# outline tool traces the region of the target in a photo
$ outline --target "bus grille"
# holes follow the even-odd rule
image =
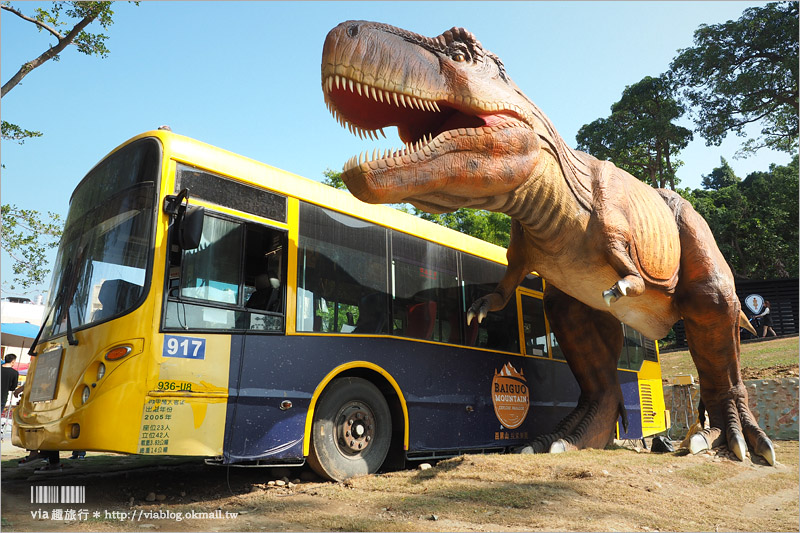
[[[642,423],[643,427],[650,427],[654,426],[656,422],[655,418],[656,414],[653,403],[652,391],[650,383],[640,382],[639,387],[642,415]]]

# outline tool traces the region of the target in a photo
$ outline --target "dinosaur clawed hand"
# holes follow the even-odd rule
[[[506,304],[500,294],[493,292],[476,300],[470,307],[467,313],[467,324],[470,325],[476,316],[479,324],[483,321],[490,311],[501,309]]]
[[[621,279],[609,289],[603,292],[603,297],[606,305],[610,307],[610,305],[618,300],[622,297],[628,295],[628,291],[631,287],[631,283],[624,279]]]
[[[725,445],[738,459],[743,461],[748,452],[748,445],[755,454],[761,456],[769,464],[775,466],[775,451],[772,443],[761,428],[757,425],[746,404],[746,399],[739,397],[725,400],[721,410],[724,415],[724,423],[715,423],[714,417],[712,417],[711,427],[702,430],[690,436],[687,445],[690,452],[694,454],[716,447]],[[725,431],[719,426],[725,426]]]

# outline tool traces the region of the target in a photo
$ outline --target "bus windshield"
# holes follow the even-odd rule
[[[160,145],[155,139],[142,139],[118,151],[92,169],[73,194],[58,253],[48,301],[48,317],[41,337],[45,339],[119,316],[132,309],[144,299],[149,273],[148,265],[153,245],[154,210],[160,161]]]

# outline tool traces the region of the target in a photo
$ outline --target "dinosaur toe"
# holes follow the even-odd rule
[[[709,444],[702,432],[699,432],[692,435],[689,440],[688,445],[688,449],[692,454],[696,454],[706,450],[710,449]]]
[[[764,441],[761,441],[755,450],[755,453],[760,456],[763,457],[770,466],[774,466],[776,459],[774,448],[772,443],[768,440]]]
[[[743,462],[747,452],[747,446],[744,438],[738,430],[729,432],[728,439],[728,447],[730,451],[734,453],[739,460]]]

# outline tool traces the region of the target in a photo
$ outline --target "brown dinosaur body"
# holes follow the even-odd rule
[[[773,447],[750,413],[739,367],[739,325],[745,323],[734,289],[733,277],[704,220],[676,193],[651,188],[614,165],[568,147],[548,119],[509,78],[500,59],[489,52],[467,31],[456,27],[433,39],[383,24],[352,20],[335,27],[326,38],[322,61],[322,81],[325,100],[335,117],[354,133],[372,135],[386,126],[396,126],[406,147],[392,153],[355,157],[346,163],[342,177],[354,196],[371,203],[409,202],[424,210],[441,213],[466,206],[506,213],[513,219],[507,272],[494,292],[472,304],[469,320],[504,307],[525,275],[534,270],[546,280],[545,307],[552,327],[582,391],[577,408],[550,434],[538,438],[529,448],[536,451],[605,446],[613,436],[614,425],[621,410],[622,397],[615,364],[623,342],[620,320],[654,339],[662,338],[679,318],[684,318],[690,347],[700,378],[702,396],[712,428],[692,438],[693,452],[724,442],[742,459],[747,444],[773,464]]]

